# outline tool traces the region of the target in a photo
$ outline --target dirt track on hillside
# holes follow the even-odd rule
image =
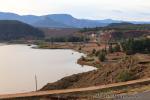
[[[1,100],[5,99],[9,99],[9,100],[13,98],[28,97],[32,97],[39,96],[37,97],[43,96],[55,94],[62,94],[66,93],[81,92],[90,91],[103,89],[117,87],[131,85],[135,84],[139,84],[147,82],[150,82],[150,78],[148,78],[146,79],[135,80],[133,81],[123,82],[111,84],[105,85],[96,86],[84,88],[67,89],[61,90],[56,90],[42,91],[34,92],[24,93],[12,94],[4,95],[0,95],[0,98]]]

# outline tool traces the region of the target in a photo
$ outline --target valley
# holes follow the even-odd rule
[[[62,52],[67,49],[75,51],[70,54],[74,55],[76,52],[85,54],[77,58],[76,64],[79,64],[80,67],[85,68],[92,65],[91,70],[90,70],[73,73],[71,74],[63,75],[64,77],[59,78],[55,81],[49,82],[43,86],[40,85],[39,91],[43,91],[58,90],[68,89],[85,88],[95,86],[102,86],[110,84],[118,84],[121,82],[125,82],[143,79],[146,79],[150,77],[150,37],[149,39],[150,33],[150,24],[136,24],[124,22],[122,23],[112,23],[107,26],[91,28],[56,28],[50,27],[52,28],[44,27],[35,27],[19,21],[13,20],[2,20],[0,23],[0,38],[1,42],[5,43],[9,43],[10,45],[15,44],[25,44],[29,46],[32,45],[38,45],[32,49],[39,50],[61,50],[58,52]],[[136,88],[142,85],[143,89],[148,83],[144,84],[138,84],[134,85]],[[143,91],[149,91],[149,88]],[[69,96],[73,96],[73,94],[68,94]],[[70,63],[70,59],[66,62]],[[47,81],[50,78],[47,76]],[[116,90],[121,92],[121,89]],[[53,63],[49,65],[54,65]],[[97,69],[93,71],[92,69]],[[147,86],[149,87],[149,82]],[[65,94],[61,96],[66,96]]]

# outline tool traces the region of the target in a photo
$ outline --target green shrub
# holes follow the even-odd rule
[[[94,48],[92,51],[92,54],[95,54],[96,52],[96,50]]]
[[[98,56],[100,62],[101,60],[102,62],[106,60],[106,56],[105,52],[101,51]]]
[[[120,45],[118,44],[116,44],[113,49],[114,52],[120,52],[121,50]]]
[[[97,58],[100,52],[100,50],[98,50],[99,51],[96,51],[95,55]]]
[[[100,43],[97,43],[97,46],[100,46]]]
[[[82,49],[80,46],[78,50],[81,51]]]
[[[108,48],[109,53],[113,53],[113,49],[112,45],[109,45],[109,50]]]
[[[125,82],[125,81],[129,81],[133,79],[134,79],[133,74],[130,72],[126,70],[122,72],[118,75],[118,81]]]
[[[85,61],[86,60],[84,56],[81,57],[82,61]]]

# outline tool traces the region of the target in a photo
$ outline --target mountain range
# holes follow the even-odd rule
[[[83,19],[79,19],[75,18],[72,16],[68,14],[52,14],[40,16],[30,15],[20,15],[13,13],[0,12],[0,20],[17,20],[31,25],[36,27],[40,27],[55,28],[82,28],[89,27],[87,28],[99,27],[106,26],[112,23],[119,23],[124,22],[124,21],[108,19],[100,20],[95,20]],[[142,22],[132,22],[135,23],[144,23]]]

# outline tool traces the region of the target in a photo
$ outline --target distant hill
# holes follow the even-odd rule
[[[144,37],[150,35],[150,24],[135,24],[127,22],[124,22],[120,23],[112,23],[104,27],[88,28],[84,28],[79,31],[83,34],[91,34],[96,33],[94,34],[98,33],[103,34],[107,34],[107,38],[109,33],[110,36],[111,34],[111,40],[115,40],[113,41],[124,39],[131,38],[135,38]]]
[[[80,19],[74,18],[74,17],[68,14],[53,14],[41,16],[27,15],[22,16],[17,14],[12,13],[8,13],[0,12],[0,20],[17,20],[34,26],[39,27],[56,28],[82,28],[86,27],[90,28],[97,27],[105,26],[111,23],[117,23],[122,21],[113,20],[109,19],[101,20],[96,20]]]
[[[65,24],[58,21],[52,20],[51,18],[45,17],[45,18],[34,23],[31,25],[38,27],[52,28],[68,28],[66,27],[70,28],[69,27],[71,28],[71,26]]]
[[[27,39],[40,38],[44,37],[44,33],[38,29],[31,26],[22,22],[21,22],[14,20],[0,20],[0,40],[10,40],[23,39]]]
[[[122,30],[150,30],[150,24],[135,24],[127,22],[124,22],[120,23],[112,23],[105,27],[107,29],[108,28]]]
[[[149,24],[150,22],[144,22],[132,21],[128,22],[130,21],[114,20],[110,19],[98,20],[80,19],[76,18],[68,14],[52,14],[40,16],[30,15],[24,15],[22,16],[17,14],[11,13],[0,12],[0,20],[17,20],[31,25],[36,27],[40,27],[55,28],[88,28],[101,27],[106,26],[112,23],[116,23],[127,22],[137,24]]]
[[[74,27],[78,28],[89,27],[93,27],[104,26],[107,24],[103,22],[102,24],[100,21],[93,20],[81,19],[74,18],[73,16],[66,14],[53,14],[51,15],[47,15],[47,17],[57,22],[60,22],[65,24],[65,25]]]
[[[116,27],[127,26],[131,26],[135,25],[135,24],[127,22],[123,22],[119,23],[112,23],[107,26],[108,27]]]

